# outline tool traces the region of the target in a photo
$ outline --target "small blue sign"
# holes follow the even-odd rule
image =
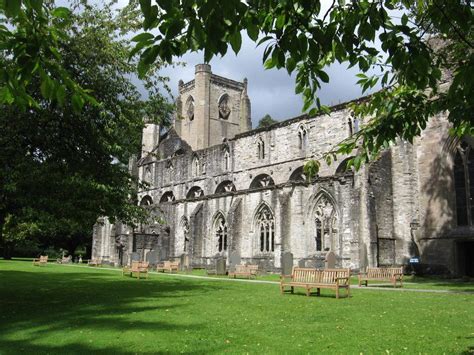
[[[419,263],[420,261],[418,257],[412,257],[414,258],[410,258],[409,261],[411,264]]]

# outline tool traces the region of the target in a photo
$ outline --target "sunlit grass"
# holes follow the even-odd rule
[[[44,267],[33,267],[31,263],[18,261],[0,261],[0,354],[31,353],[100,353],[131,354],[135,353],[184,352],[280,353],[285,352],[310,353],[444,353],[471,352],[474,346],[474,295],[379,291],[375,290],[353,290],[351,298],[336,300],[332,291],[323,289],[321,297],[306,297],[301,289],[294,295],[280,295],[278,285],[196,279],[152,274],[148,280],[138,280],[122,276],[118,271],[104,269],[72,267],[50,264]]]

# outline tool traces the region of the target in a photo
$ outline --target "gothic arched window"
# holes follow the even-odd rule
[[[465,142],[463,142],[459,148],[454,161],[454,176],[455,186],[456,204],[457,226],[463,226],[474,225],[474,149]]]
[[[230,154],[228,149],[224,149],[223,158],[223,170],[225,171],[229,171],[230,167]]]
[[[298,130],[299,145],[299,149],[301,150],[305,150],[307,148],[308,138],[308,134],[306,129],[304,125],[301,125]]]
[[[195,155],[193,158],[192,163],[192,176],[197,177],[195,176],[199,176],[200,172],[201,166],[199,158]]]
[[[227,251],[228,243],[228,228],[224,217],[220,212],[215,219],[214,226],[214,231],[217,243],[217,248],[218,252],[223,252]]]
[[[152,174],[151,169],[150,167],[146,167],[144,174],[143,180],[147,183],[152,183]]]
[[[337,212],[334,206],[327,196],[322,195],[317,202],[315,209],[315,237],[316,251],[330,250],[334,250],[338,232],[337,231]]]
[[[194,100],[192,96],[189,96],[186,102],[185,111],[186,109],[186,115],[189,120],[193,120],[194,118]]]
[[[222,119],[228,119],[231,112],[230,105],[230,99],[228,95],[226,94],[224,94],[219,100],[218,104],[219,112],[219,118]]]
[[[263,204],[259,209],[256,215],[256,231],[259,237],[259,248],[260,252],[274,252],[275,238],[275,223],[273,214],[270,209],[267,205]]]

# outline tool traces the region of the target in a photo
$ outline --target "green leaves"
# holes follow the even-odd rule
[[[236,32],[232,34],[231,35],[229,38],[232,48],[236,54],[239,52],[242,44],[242,38],[240,32]]]
[[[22,3],[22,1],[20,0],[3,0],[3,4],[5,13],[7,17],[14,17],[19,16]]]

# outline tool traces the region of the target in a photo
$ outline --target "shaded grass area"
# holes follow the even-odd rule
[[[121,276],[119,272],[101,269],[69,267],[51,264],[43,267],[33,267],[31,263],[18,261],[0,261],[0,354],[33,353],[112,353],[121,354],[170,352],[221,353],[279,353],[283,352],[354,353],[460,353],[474,351],[474,295],[362,291],[354,290],[352,298],[336,300],[332,291],[323,290],[321,297],[306,297],[301,289],[294,295],[280,295],[277,285],[228,282],[180,278],[152,274],[148,280],[138,280]]]

